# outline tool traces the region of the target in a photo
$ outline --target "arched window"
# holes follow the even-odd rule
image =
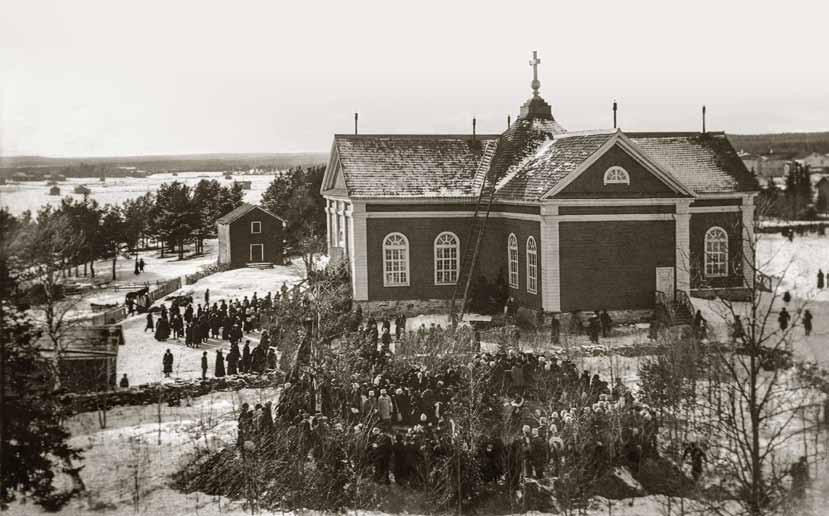
[[[532,294],[537,294],[537,247],[534,237],[530,236],[527,240],[526,246],[527,264],[527,291]]]
[[[402,233],[390,233],[384,238],[383,245],[383,257],[384,287],[405,286],[409,286],[409,244],[407,239]]]
[[[705,248],[704,259],[704,271],[706,277],[723,277],[728,275],[728,237],[727,233],[723,228],[716,226],[709,228],[705,235],[704,244]]]
[[[435,285],[452,285],[456,283],[458,279],[459,263],[459,239],[454,233],[448,232],[443,232],[438,235],[434,242],[434,253]]]
[[[508,253],[509,275],[509,284],[511,288],[519,289],[518,249],[518,242],[516,236],[511,233],[508,238]]]
[[[613,184],[623,184],[630,185],[630,180],[628,172],[623,168],[619,166],[613,166],[606,170],[603,180],[604,185]]]

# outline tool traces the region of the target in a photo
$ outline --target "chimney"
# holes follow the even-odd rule
[[[473,140],[476,139],[476,119],[477,118],[473,117],[472,122],[472,134]]]
[[[613,128],[616,129],[617,127],[617,110],[618,108],[617,101],[614,99],[612,106],[613,116]]]
[[[706,132],[706,107],[704,104],[702,107],[702,133],[705,134]]]
[[[356,111],[354,114],[354,134],[357,135],[358,133],[358,114]]]

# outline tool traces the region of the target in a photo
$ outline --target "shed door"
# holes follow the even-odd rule
[[[250,262],[257,263],[264,262],[264,248],[263,244],[250,244]]]
[[[668,302],[674,301],[674,267],[656,267],[656,290],[664,293]]]

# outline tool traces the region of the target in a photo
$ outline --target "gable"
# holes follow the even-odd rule
[[[554,196],[561,198],[576,197],[628,198],[647,197],[676,197],[676,192],[672,188],[617,143],[600,156],[576,177],[563,189]],[[629,177],[629,184],[604,184],[604,174],[612,166],[620,166],[626,171]]]

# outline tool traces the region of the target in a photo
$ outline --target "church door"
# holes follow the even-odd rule
[[[656,267],[656,290],[664,293],[667,301],[669,302],[673,302],[675,293],[674,288],[674,267]]]

